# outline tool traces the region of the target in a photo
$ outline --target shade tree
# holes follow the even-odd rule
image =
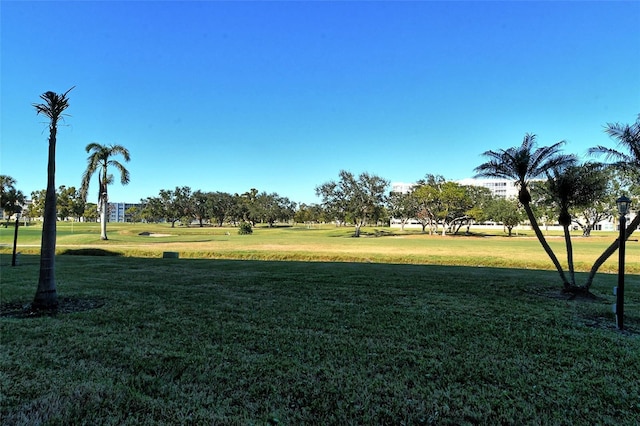
[[[364,172],[357,177],[351,172],[340,170],[338,181],[330,181],[316,187],[316,194],[322,198],[322,203],[327,212],[337,221],[350,221],[355,227],[354,237],[360,237],[361,227],[370,221],[381,217],[387,197],[386,189],[389,185],[389,181],[370,173]]]

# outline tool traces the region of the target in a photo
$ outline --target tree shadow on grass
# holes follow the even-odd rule
[[[24,304],[20,302],[10,302],[0,304],[0,317],[4,317],[21,319],[30,318],[36,318],[50,316],[55,316],[59,314],[64,314],[82,312],[102,307],[106,304],[101,298],[86,298],[60,297],[58,301],[58,305],[56,309],[34,309],[31,304]]]
[[[96,248],[83,248],[79,249],[68,249],[60,253],[60,255],[67,255],[88,256],[122,256],[122,253],[107,250]]]

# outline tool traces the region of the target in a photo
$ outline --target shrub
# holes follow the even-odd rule
[[[243,235],[248,235],[252,234],[253,230],[251,224],[247,222],[242,222],[239,227],[238,234]]]

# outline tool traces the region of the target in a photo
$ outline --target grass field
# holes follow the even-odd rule
[[[168,225],[118,223],[108,225],[109,241],[100,241],[99,224],[58,223],[57,253],[87,247],[109,250],[126,256],[145,257],[161,257],[164,251],[178,252],[181,258],[323,261],[345,261],[412,264],[433,264],[463,266],[510,267],[530,269],[553,269],[552,264],[531,231],[509,239],[502,234],[477,234],[473,236],[429,236],[415,231],[405,233],[387,228],[364,228],[366,235],[361,238],[351,238],[353,228],[324,225],[310,229],[303,226],[275,228],[256,228],[252,235],[237,235],[237,228],[193,227],[180,227],[172,228]],[[590,238],[581,238],[579,231],[573,239],[576,270],[588,271],[594,260],[617,237],[617,233],[596,233]],[[25,254],[39,254],[41,225],[19,228],[19,251]],[[640,245],[637,240],[627,243],[627,272],[640,275]],[[10,253],[13,240],[13,229],[0,227],[0,253]],[[561,262],[565,263],[564,241],[560,235],[551,233],[548,238]],[[613,255],[600,271],[617,272],[617,256]]]
[[[231,229],[110,226],[110,241],[101,242],[96,227],[59,227],[58,250],[92,247],[121,253],[125,256],[57,256],[57,277],[62,311],[54,316],[22,318],[20,307],[33,299],[38,275],[38,257],[39,229],[20,228],[20,266],[10,268],[10,247],[3,247],[0,259],[1,298],[5,315],[0,320],[0,418],[3,424],[422,424],[638,424],[640,413],[640,277],[637,272],[627,274],[625,332],[616,331],[611,306],[616,274],[600,274],[593,287],[597,300],[568,300],[559,293],[560,283],[536,241],[527,237],[432,237],[415,234],[354,239],[348,229],[259,229],[251,236],[239,236]],[[611,236],[576,240],[576,250],[585,264],[612,240]],[[631,270],[638,271],[638,243],[629,242],[627,257]],[[0,244],[10,244],[13,229],[0,230]],[[179,251],[181,259],[160,259],[162,251]],[[171,235],[162,237],[139,236],[140,231]]]

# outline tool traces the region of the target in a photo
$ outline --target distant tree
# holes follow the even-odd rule
[[[15,188],[16,182],[12,177],[5,175],[0,175],[0,206],[5,215],[7,220],[13,215],[21,212],[25,202],[25,198],[23,192]]]
[[[294,215],[294,219],[296,223],[304,223],[308,225],[315,223],[320,223],[325,221],[324,212],[321,206],[315,203],[311,204],[300,203]]]
[[[210,211],[208,202],[209,198],[209,194],[203,192],[197,189],[192,195],[192,200],[191,204],[193,216],[198,223],[200,227],[204,227],[204,222],[210,220]]]
[[[513,228],[519,225],[524,218],[517,200],[499,197],[495,197],[486,205],[485,213],[491,220],[502,224],[507,229],[509,238],[512,234]]]
[[[141,220],[150,223],[156,223],[165,218],[166,217],[163,204],[159,197],[148,197],[150,198],[141,199],[140,203],[142,206],[140,213]]]
[[[416,218],[418,211],[418,204],[415,198],[411,192],[404,193],[396,192],[392,192],[388,198],[388,211],[391,217],[392,218],[400,221],[401,229],[404,230],[405,225],[412,219]]]
[[[222,227],[225,221],[229,219],[233,216],[233,212],[236,202],[233,195],[225,192],[215,191],[217,192],[208,193],[207,196],[206,205],[209,213],[208,214],[211,219],[214,219],[218,226]]]
[[[161,207],[160,209],[166,221],[171,223],[171,228],[175,227],[175,223],[178,221],[188,222],[184,225],[188,225],[193,214],[192,205],[192,195],[191,188],[187,186],[180,187],[176,187],[175,190],[160,190],[159,196],[159,200]]]
[[[242,215],[242,221],[249,222],[253,227],[260,220],[260,216],[259,207],[257,204],[257,198],[259,191],[255,188],[251,188],[250,190],[240,195],[238,199],[238,205],[239,211]]]
[[[355,227],[354,237],[359,237],[361,229],[370,219],[380,217],[386,201],[386,188],[390,185],[388,181],[377,176],[364,172],[356,178],[352,173],[342,170],[339,174],[339,182],[331,181],[316,187],[316,194],[322,197],[324,206],[330,211],[335,213],[337,217],[343,217],[352,221]]]
[[[520,146],[509,148],[505,150],[487,151],[482,154],[490,160],[475,168],[477,177],[489,177],[507,179],[514,179],[519,188],[518,199],[522,205],[533,230],[540,243],[558,271],[565,289],[569,289],[571,286],[559,261],[541,231],[531,206],[531,195],[529,191],[529,184],[532,179],[543,177],[546,172],[554,168],[572,164],[576,161],[574,156],[562,154],[560,150],[565,141],[558,142],[550,146],[538,147],[535,135],[526,134]]]
[[[142,220],[142,211],[140,207],[136,206],[131,206],[125,210],[125,218],[130,220],[130,221],[134,223],[139,222]]]
[[[254,214],[254,218],[262,223],[267,223],[269,227],[273,226],[275,222],[280,221],[285,222],[293,218],[295,211],[295,203],[291,202],[287,197],[283,197],[275,193],[267,194],[265,191],[257,195],[253,204]]]
[[[101,240],[107,240],[106,226],[108,219],[108,185],[113,182],[113,176],[108,173],[109,166],[114,167],[120,172],[121,179],[120,180],[122,185],[128,184],[130,180],[130,176],[129,172],[122,163],[111,158],[117,155],[121,155],[126,163],[130,160],[130,155],[128,150],[121,145],[103,145],[93,142],[86,146],[85,151],[90,154],[87,160],[87,167],[82,177],[82,182],[80,191],[83,200],[86,201],[87,193],[91,178],[94,173],[98,172],[98,181],[99,185],[98,196],[98,205],[100,209],[101,231]]]
[[[47,176],[47,182],[42,233],[39,277],[37,290],[32,305],[33,309],[55,309],[58,305],[58,301],[55,276],[56,220],[57,222],[56,205],[55,166],[55,157],[57,138],[57,130],[59,122],[64,117],[64,112],[69,106],[67,95],[73,88],[60,95],[49,90],[40,96],[44,103],[33,104],[37,114],[43,115],[49,119],[49,138]]]
[[[83,215],[84,219],[89,222],[97,222],[99,215],[98,208],[97,204],[93,203],[86,203],[84,208]]]
[[[78,219],[83,215],[85,207],[85,203],[81,196],[79,191],[74,187],[66,187],[65,185],[61,185],[58,189],[57,202],[57,214],[60,220],[64,220],[71,217]]]
[[[44,208],[46,196],[46,188],[38,191],[31,191],[31,202],[28,208],[28,214],[30,218],[40,218],[44,216]]]
[[[465,190],[467,193],[467,199],[469,200],[470,204],[465,213],[467,226],[466,234],[470,234],[470,226],[474,223],[482,222],[486,221],[488,216],[487,209],[494,198],[490,189],[482,186],[465,186]]]
[[[422,224],[422,232],[425,233],[428,225],[430,234],[437,232],[438,217],[437,216],[439,200],[439,188],[447,181],[443,176],[428,174],[425,178],[418,181],[411,194],[415,200],[416,206],[416,219]]]
[[[442,223],[442,235],[444,236],[447,230],[453,230],[454,223],[462,224],[468,217],[466,213],[471,206],[471,201],[468,195],[466,188],[455,182],[447,181],[438,187],[438,202],[436,205],[436,215]]]

